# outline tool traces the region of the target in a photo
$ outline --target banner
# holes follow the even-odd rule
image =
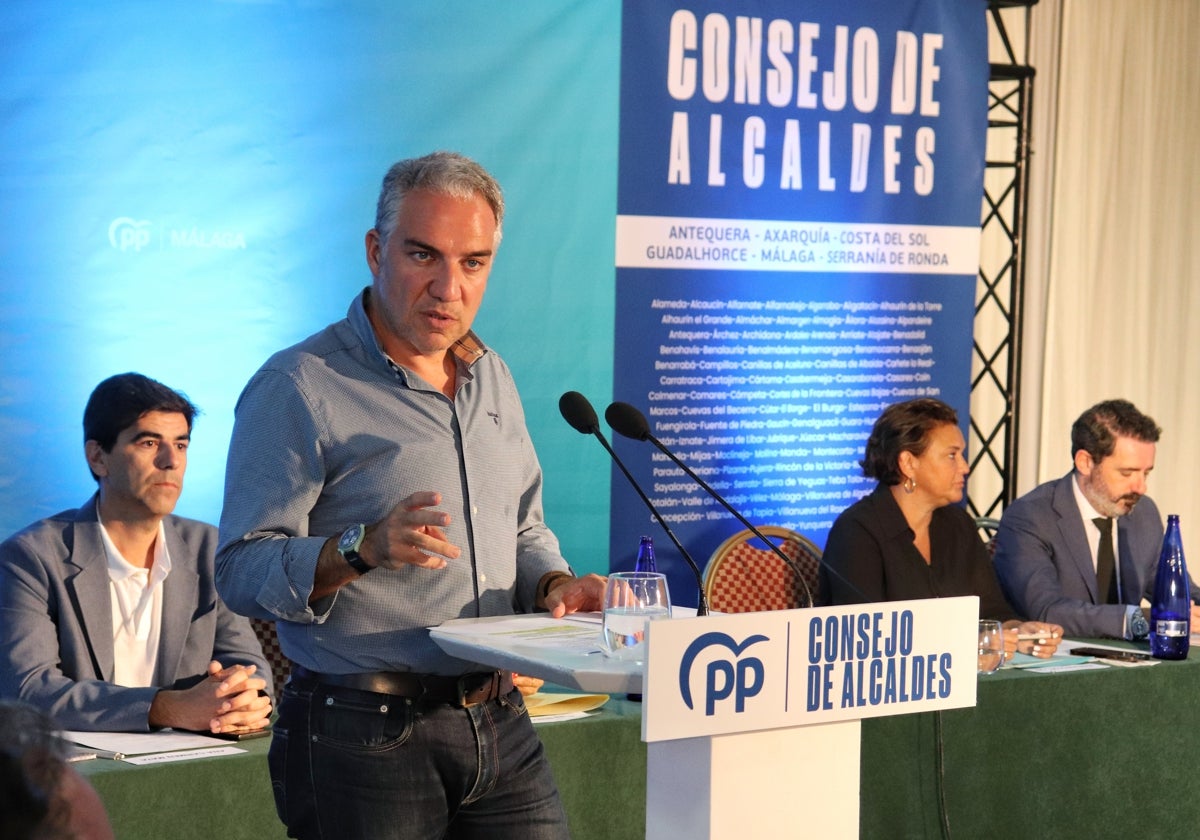
[[[795,529],[821,545],[836,515],[872,488],[858,466],[871,425],[886,405],[915,397],[938,397],[968,416],[973,307],[978,261],[988,79],[985,3],[956,0],[879,0],[849,4],[771,0],[693,3],[637,0],[623,5],[614,396],[646,413],[651,433],[754,523]],[[740,525],[664,455],[646,444],[618,438],[617,450],[699,566]],[[649,512],[621,475],[613,471],[611,547],[612,568],[631,567],[640,534],[662,535]],[[696,580],[666,540],[660,540],[658,555],[670,578],[675,603],[695,604]]]

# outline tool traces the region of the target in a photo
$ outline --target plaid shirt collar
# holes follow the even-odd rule
[[[485,355],[486,349],[482,342],[471,330],[451,346],[450,350],[460,363],[463,371],[468,374],[473,364]],[[380,348],[381,353],[394,374],[403,381],[407,382],[406,369],[399,365],[384,351]]]

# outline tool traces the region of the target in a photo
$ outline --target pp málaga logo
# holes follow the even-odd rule
[[[247,250],[246,235],[240,230],[203,228],[195,225],[188,227],[172,227],[160,223],[160,234],[157,241],[157,247],[175,250]],[[154,242],[152,221],[123,216],[113,219],[108,228],[108,237],[112,247],[122,252],[132,251],[136,253],[150,246]]]
[[[713,659],[706,665],[704,676],[704,703],[706,716],[713,716],[718,702],[733,698],[736,713],[744,712],[746,700],[757,695],[763,688],[765,669],[761,659],[751,656],[742,656],[743,652],[757,643],[769,640],[767,636],[756,634],[748,637],[739,643],[726,633],[710,632],[699,636],[689,645],[680,661],[679,680],[681,697],[689,710],[694,708],[691,689],[691,677],[692,665],[700,653],[711,647],[727,649],[731,656]]]
[[[133,250],[138,252],[151,243],[151,222],[147,220],[138,220],[128,217],[118,217],[109,224],[108,235],[111,246],[121,251]]]

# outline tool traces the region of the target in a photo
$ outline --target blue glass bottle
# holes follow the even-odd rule
[[[1157,569],[1150,621],[1150,641],[1151,653],[1155,658],[1177,660],[1186,658],[1189,650],[1190,620],[1191,603],[1188,576],[1182,543],[1178,515],[1168,515],[1167,525]]]
[[[648,536],[641,536],[634,572],[657,572],[653,543],[652,538]]]

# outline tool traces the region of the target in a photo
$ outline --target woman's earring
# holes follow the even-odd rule
[[[903,489],[906,494],[912,494],[915,490],[917,486],[915,480],[911,477],[906,477],[906,478],[903,484]]]

